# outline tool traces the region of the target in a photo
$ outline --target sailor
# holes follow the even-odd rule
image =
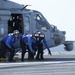
[[[22,50],[21,61],[24,61],[24,56],[26,52],[26,49],[28,49],[28,59],[31,60],[29,59],[34,59],[32,46],[32,34],[25,34],[27,35],[24,34],[21,39],[20,42]]]
[[[38,33],[37,31],[35,35],[36,39],[36,45],[38,49],[38,50],[37,54],[36,59],[40,59],[43,60],[44,59],[43,54],[43,42],[44,44],[48,50],[48,51],[51,56],[51,53],[46,40],[45,37],[45,35],[41,32],[38,31]]]
[[[14,46],[13,46],[16,41],[16,39],[17,39],[19,35],[19,31],[18,30],[14,30],[13,33],[11,33],[7,35],[4,36],[1,41],[1,45],[0,58],[6,58],[6,55],[5,57],[7,50],[11,53],[10,54],[8,60],[10,62],[15,61],[13,59],[15,51]]]

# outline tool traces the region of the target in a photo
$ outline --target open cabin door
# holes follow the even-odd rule
[[[12,33],[14,30],[19,30],[20,33],[23,33],[23,31],[22,27],[23,29],[22,24],[23,26],[22,21],[22,15],[20,14],[11,14],[10,19],[8,21],[8,33]]]

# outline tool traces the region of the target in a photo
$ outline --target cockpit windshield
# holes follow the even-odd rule
[[[48,24],[42,15],[38,14],[37,13],[34,17],[36,22],[36,28],[38,29],[45,30],[49,29],[49,25]]]
[[[53,30],[53,31],[57,31],[57,27],[51,24],[51,26]]]

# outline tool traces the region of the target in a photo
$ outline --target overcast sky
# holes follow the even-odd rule
[[[45,17],[48,21],[50,24],[55,24],[53,25],[57,26],[58,29],[64,31],[66,31],[66,40],[74,40],[75,42],[75,0],[9,0],[15,2],[16,2],[20,4],[27,5],[28,4],[33,6],[26,7],[29,9],[32,9],[40,11]]]

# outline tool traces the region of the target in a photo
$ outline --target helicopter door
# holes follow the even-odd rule
[[[24,33],[32,33],[32,26],[30,25],[31,23],[31,15],[29,14],[25,14],[24,16],[23,14],[23,19],[24,29]]]
[[[44,17],[39,14],[37,16],[37,13],[34,17],[35,21],[35,25],[34,23],[35,27],[34,25],[35,29],[34,27],[35,31],[42,31],[44,33],[49,46],[50,46],[50,27],[46,20],[45,21]]]
[[[10,19],[8,21],[8,33],[11,33],[15,30],[19,30],[20,33],[22,33],[22,29],[23,31],[22,26],[22,15],[20,14],[11,14]]]

